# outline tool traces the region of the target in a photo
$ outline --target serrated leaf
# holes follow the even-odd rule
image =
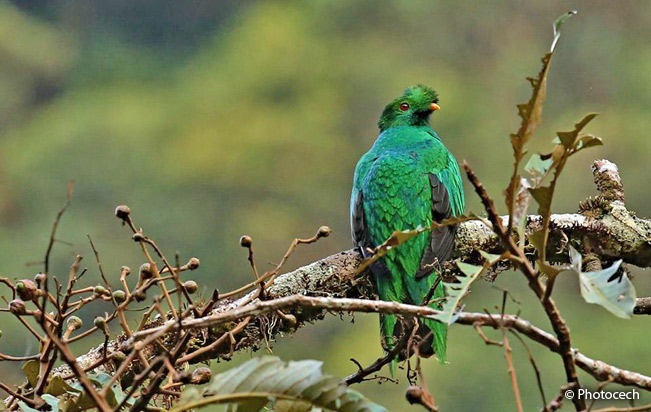
[[[74,390],[63,378],[63,377],[59,375],[54,375],[50,380],[45,390],[45,393],[55,396],[60,396],[64,394]]]
[[[497,262],[500,258],[501,260],[501,255],[496,254],[492,254],[487,252],[483,250],[480,250],[479,252],[482,257],[488,262]]]
[[[532,175],[539,178],[545,175],[553,163],[553,159],[549,157],[543,159],[539,153],[537,153],[532,155],[525,166],[525,170]]]
[[[441,307],[441,312],[432,318],[448,325],[453,324],[458,318],[458,308],[463,297],[465,296],[471,285],[489,267],[500,259],[502,255],[496,255],[481,251],[482,255],[488,261],[482,266],[468,264],[459,260],[456,263],[458,267],[465,276],[456,278],[459,283],[453,283],[443,282],[446,294],[446,298]]]
[[[556,132],[561,144],[566,148],[574,148],[577,142],[577,138],[582,129],[599,114],[596,113],[588,113],[582,120],[575,124],[573,131],[563,132]]]
[[[547,277],[549,280],[553,280],[556,276],[568,268],[564,267],[557,267],[550,265],[545,262],[538,260],[537,263],[540,271],[544,273]]]
[[[586,302],[600,305],[616,316],[627,319],[632,316],[636,301],[636,292],[634,286],[626,275],[612,279],[622,263],[621,259],[613,263],[610,267],[598,271],[588,272],[582,272],[581,267],[582,258],[580,253],[570,245],[570,257],[572,270],[579,275],[581,294]]]
[[[59,410],[59,399],[56,397],[52,395],[48,394],[45,394],[40,397],[51,407],[50,412],[58,412]]]
[[[590,135],[583,135],[579,137],[575,146],[575,151],[577,152],[583,149],[596,146],[602,146],[603,142],[601,138],[596,136]]]
[[[543,245],[543,232],[539,230],[529,234],[528,239],[530,244],[533,245],[536,250],[540,253]]]
[[[547,186],[535,188],[528,189],[538,204],[538,213],[544,217],[549,215],[551,210],[552,195],[553,193],[551,187]]]
[[[273,404],[280,406],[279,410],[296,412],[308,410],[324,410],[358,412],[387,412],[384,407],[371,402],[358,392],[352,390],[341,384],[340,380],[324,374],[322,370],[322,362],[312,360],[284,362],[277,357],[265,356],[252,359],[239,366],[214,377],[212,382],[200,392],[198,398],[196,392],[189,397],[184,396],[171,412],[178,412],[215,404],[228,405],[228,411],[254,412],[262,410],[266,405]]]
[[[23,412],[40,412],[39,410],[29,407],[25,402],[21,401],[19,401],[18,404],[20,408]]]
[[[50,412],[59,412],[59,406],[60,402],[58,398],[48,394],[41,395],[42,398],[50,408]],[[42,412],[38,410],[30,407],[29,407],[24,401],[19,401],[18,404],[23,412]]]
[[[37,386],[38,381],[38,377],[40,370],[40,362],[37,360],[30,360],[23,364],[22,369],[29,383],[33,387]]]
[[[106,399],[107,403],[112,407],[117,407],[124,397],[121,387],[119,382],[115,382],[110,388],[107,392]],[[101,388],[105,387],[110,381],[112,377],[106,373],[100,372],[101,373],[91,374],[88,376],[90,381],[95,385]]]
[[[573,10],[557,18],[553,25],[554,31],[554,35],[550,50],[542,59],[542,67],[536,78],[528,78],[532,88],[532,93],[529,102],[517,105],[518,111],[518,115],[521,119],[521,123],[517,132],[510,135],[511,144],[513,148],[515,161],[514,172],[508,186],[505,190],[505,199],[509,214],[512,218],[516,193],[516,188],[520,179],[518,172],[518,166],[526,152],[524,148],[525,145],[539,125],[542,117],[542,109],[546,96],[547,77],[549,72],[551,59],[556,45],[560,37],[560,29],[562,25],[571,15],[576,14]]]

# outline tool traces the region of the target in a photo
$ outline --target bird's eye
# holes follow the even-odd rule
[[[409,110],[410,107],[408,103],[401,103],[400,105],[400,109],[403,111],[405,111]]]

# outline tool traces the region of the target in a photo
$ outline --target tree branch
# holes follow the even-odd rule
[[[218,358],[229,358],[232,350],[257,349],[279,331],[289,331],[322,318],[324,309],[349,311],[344,302],[329,298],[357,298],[354,304],[369,311],[394,310],[389,308],[397,304],[375,301],[374,289],[366,273],[357,273],[362,259],[357,250],[351,249],[330,256],[277,277],[272,284],[265,288],[265,302],[256,299],[257,289],[237,299],[223,299],[216,304],[208,318],[186,320],[193,328],[201,347],[206,347],[222,336],[223,331],[214,334],[204,327],[214,322],[243,319],[243,316],[254,316],[249,323],[233,336],[232,345],[214,345],[212,350],[204,351],[198,356],[192,356],[192,362]],[[643,267],[651,267],[651,221],[639,218],[628,212],[617,191],[622,186],[614,164],[598,160],[593,166],[594,177],[601,194],[582,203],[578,214],[556,214],[551,216],[548,260],[559,263],[568,261],[567,244],[582,245],[588,238],[594,254],[604,261],[611,261],[621,258],[627,263]],[[481,263],[479,249],[494,253],[502,252],[500,240],[490,227],[478,220],[459,223],[457,233],[455,257],[471,263]],[[598,379],[612,378],[621,383],[647,389],[651,388],[651,379],[643,375],[617,368],[574,351],[573,355],[577,365]],[[558,342],[554,336],[520,319],[506,316],[503,320],[504,327],[514,329],[554,351],[559,351]],[[157,333],[163,336],[174,328],[164,324],[159,316],[147,325],[148,330],[135,334],[137,339]],[[76,359],[82,368],[88,368],[102,358],[103,344]],[[458,323],[471,324],[478,322],[483,326],[494,327],[494,321],[485,314],[463,314]],[[135,341],[122,335],[108,343],[108,352],[129,351]],[[279,318],[272,330],[266,327],[277,313],[272,311],[287,308],[296,321],[291,323]],[[528,216],[526,235],[541,228],[541,216]],[[649,298],[638,299],[637,313],[651,313]],[[457,272],[454,264],[444,264],[442,275],[449,278]],[[97,369],[110,373],[116,369],[114,362],[108,362]],[[151,360],[160,353],[160,348],[151,344],[151,350],[146,352]],[[413,315],[434,313],[429,308],[417,307],[419,312],[405,312]],[[132,374],[143,368],[136,361],[126,369]],[[67,376],[71,370],[65,365],[54,371]],[[328,303],[314,304],[318,301],[306,296],[323,297]],[[508,264],[500,264],[498,270],[509,269]],[[620,181],[618,186],[607,181]],[[341,307],[327,306],[345,304]]]

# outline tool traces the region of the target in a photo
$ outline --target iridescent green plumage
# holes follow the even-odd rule
[[[354,242],[366,257],[370,254],[370,250],[383,242],[396,230],[406,230],[430,226],[432,222],[463,214],[464,200],[461,175],[456,161],[429,125],[429,114],[438,108],[438,99],[434,91],[424,86],[406,89],[405,94],[387,105],[379,122],[381,132],[373,147],[360,159],[356,167],[351,200],[351,222]],[[437,282],[436,263],[450,258],[454,241],[455,227],[447,227],[420,234],[391,251],[370,268],[375,277],[378,294],[382,300],[420,304]],[[421,322],[434,334],[431,347],[441,362],[445,361],[447,328],[444,324],[426,319]],[[381,315],[381,329],[385,350],[393,347],[397,318],[392,315]],[[433,300],[444,296],[443,286],[440,282],[433,293]]]

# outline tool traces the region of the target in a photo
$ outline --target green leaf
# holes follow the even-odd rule
[[[50,412],[59,412],[59,399],[49,394],[45,394],[41,396],[44,401],[50,406]],[[30,407],[25,403],[23,401],[19,401],[18,404],[23,412],[42,412],[38,410]]]
[[[510,138],[514,153],[515,163],[515,169],[509,184],[505,190],[505,198],[510,217],[512,216],[514,207],[517,186],[520,178],[518,174],[518,166],[522,158],[526,152],[524,148],[529,139],[540,124],[542,116],[542,110],[546,95],[547,78],[549,71],[552,56],[556,45],[560,36],[560,28],[565,21],[572,15],[577,13],[575,11],[571,11],[559,17],[554,23],[554,36],[550,51],[542,59],[542,67],[536,78],[528,78],[532,88],[532,93],[529,102],[517,105],[518,115],[521,119],[521,123],[517,132],[510,135]]]
[[[557,135],[560,140],[560,143],[566,148],[574,148],[577,143],[577,138],[582,129],[599,114],[595,113],[588,113],[582,120],[577,123],[572,131],[564,132],[557,132]]]
[[[453,283],[443,282],[446,293],[446,297],[445,301],[442,305],[440,313],[432,317],[432,318],[449,325],[453,324],[458,318],[458,308],[462,299],[466,294],[469,289],[471,284],[483,274],[485,270],[500,259],[502,255],[496,255],[481,251],[480,252],[487,262],[482,266],[473,265],[457,260],[457,266],[465,276],[456,278],[460,283]]]
[[[577,152],[583,149],[595,146],[599,146],[603,145],[602,139],[599,137],[591,135],[581,135],[577,141],[574,148],[576,152]]]
[[[551,187],[547,186],[543,187],[533,188],[528,189],[538,204],[538,212],[541,216],[545,217],[549,215],[551,211],[552,195],[553,193]]]
[[[60,396],[64,394],[74,390],[63,378],[63,377],[59,375],[54,375],[50,380],[45,390],[45,393],[55,396]]]
[[[543,160],[541,154],[537,153],[531,156],[531,157],[525,166],[525,170],[535,177],[540,177],[544,176],[549,169],[553,163],[553,160],[550,156]]]
[[[38,377],[40,370],[40,362],[37,360],[30,360],[23,364],[22,369],[25,374],[28,381],[31,386],[34,387],[38,384]]]
[[[19,401],[18,404],[20,408],[23,412],[40,412],[39,410],[29,407],[25,402],[21,401]]]
[[[59,410],[59,399],[56,397],[52,395],[48,394],[45,394],[41,396],[42,398],[51,408],[50,412],[58,412]]]
[[[533,245],[536,250],[540,253],[543,245],[543,238],[544,233],[540,230],[539,230],[529,234],[528,239],[530,244]]]
[[[553,24],[553,29],[554,35],[551,47],[549,52],[553,52],[556,46],[561,34],[560,29],[564,22],[568,20],[572,16],[577,14],[577,10],[572,10],[562,15],[555,20]]]
[[[117,407],[124,397],[119,381],[113,384],[107,393],[106,399],[109,406],[113,407]],[[101,388],[105,387],[111,380],[111,376],[106,373],[100,372],[101,373],[93,374],[89,375],[89,380],[95,385]]]
[[[496,262],[501,259],[501,255],[496,254],[492,254],[485,251],[484,250],[480,250],[479,252],[482,257],[489,263],[492,263]]]
[[[239,366],[215,376],[210,384],[200,392],[192,391],[188,396],[184,395],[172,412],[178,412],[215,404],[228,405],[228,411],[237,412],[261,411],[266,406],[276,404],[280,409],[276,410],[297,412],[309,410],[309,407],[334,411],[361,412],[387,412],[385,408],[370,401],[359,393],[348,388],[337,379],[322,373],[322,362],[311,360],[283,362],[277,357],[265,356],[252,359]]]
[[[612,279],[613,275],[617,272],[623,260],[616,261],[608,268],[592,272],[582,272],[581,267],[582,258],[580,253],[570,245],[570,257],[572,270],[579,275],[581,294],[586,302],[600,305],[613,314],[621,318],[630,318],[636,303],[636,292],[634,287],[626,275]]]

